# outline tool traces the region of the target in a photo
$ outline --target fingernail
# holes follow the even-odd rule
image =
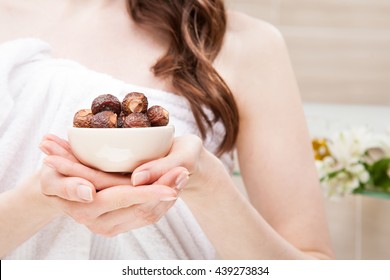
[[[150,178],[150,173],[147,171],[140,171],[142,172],[138,172],[132,175],[132,182],[134,186],[140,185],[148,182]]]
[[[92,193],[91,189],[87,186],[83,185],[79,185],[77,188],[77,193],[78,197],[82,199],[87,201],[91,201],[92,199]]]
[[[177,197],[168,197],[164,198],[161,198],[160,201],[163,202],[168,202],[172,201],[177,200]]]
[[[177,191],[178,190],[182,190],[185,186],[187,183],[189,179],[189,173],[186,171],[184,171],[178,176],[175,183]]]

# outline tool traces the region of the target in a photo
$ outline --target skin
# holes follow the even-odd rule
[[[46,135],[39,148],[48,155],[41,170],[27,178],[23,184],[0,195],[0,256],[4,256],[45,225],[61,215],[69,215],[95,233],[111,236],[155,222],[173,205],[178,194],[187,203],[222,259],[326,259],[333,258],[320,190],[299,93],[283,38],[275,28],[264,22],[238,13],[228,13],[228,28],[223,47],[214,64],[231,89],[237,101],[240,114],[240,130],[237,143],[238,159],[248,198],[239,192],[221,162],[203,147],[201,140],[195,136],[176,137],[172,150],[167,157],[144,164],[135,170],[132,177],[108,174],[81,165],[73,156],[66,141],[53,135]],[[164,36],[136,26],[126,13],[124,1],[87,0],[83,1],[20,1],[0,0],[0,42],[21,37],[38,37],[52,45],[54,57],[68,58],[79,62],[94,70],[104,72],[130,83],[174,91],[169,80],[157,79],[149,69],[167,48],[167,40]],[[79,198],[79,185],[87,187],[87,200]]]

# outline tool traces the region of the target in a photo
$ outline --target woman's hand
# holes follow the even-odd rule
[[[199,164],[203,154],[205,153],[205,149],[203,147],[202,140],[198,137],[194,135],[188,135],[175,138],[171,149],[168,155],[163,158],[148,162],[136,168],[133,173],[131,179],[134,186],[145,184],[153,182],[168,172],[172,168],[181,166],[187,169],[191,178],[198,173],[200,166]],[[179,178],[185,180],[188,178]]]
[[[45,165],[42,169],[41,182],[41,188],[43,193],[48,196],[52,206],[74,218],[78,222],[85,225],[93,232],[108,236],[114,235],[153,223],[159,220],[174,203],[180,189],[185,185],[188,172],[185,168],[181,167],[172,168],[152,183],[140,185],[136,187],[130,185],[130,177],[126,175],[112,174],[95,170],[85,166],[78,162],[71,152],[69,145],[66,141],[52,135],[44,138],[41,144],[41,150],[50,155],[45,160]],[[180,186],[176,183],[180,181]]]
[[[202,140],[198,137],[193,135],[180,136],[175,138],[171,149],[168,155],[163,158],[148,162],[136,168],[131,176],[132,184],[136,186],[153,182],[165,174],[171,169],[177,167],[183,167],[189,171],[188,177],[180,177],[176,183],[177,185],[186,184],[185,191],[180,195],[187,203],[196,204],[202,203],[204,197],[212,196],[216,189],[224,181],[230,181],[230,175],[220,160],[214,155],[204,148]]]

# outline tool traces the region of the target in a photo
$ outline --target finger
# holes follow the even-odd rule
[[[92,202],[95,194],[95,189],[93,185],[88,181],[82,178],[72,177],[65,177],[57,173],[52,175],[45,183],[41,183],[41,189],[42,193],[48,196],[56,196],[69,201],[86,202]],[[49,170],[45,172],[50,172]]]
[[[43,137],[43,140],[49,140],[55,142],[63,148],[69,152],[72,152],[72,150],[69,143],[65,140],[53,134],[48,134]]]
[[[164,174],[154,183],[152,184],[157,184],[169,186],[173,188],[178,191],[180,191],[184,188],[187,183],[189,179],[189,173],[187,169],[183,167],[176,167]]]
[[[89,225],[90,230],[96,233],[105,235],[106,236],[112,236],[135,229],[143,227],[150,224],[156,223],[166,212],[173,204],[172,202],[148,202],[150,203],[139,204],[109,212],[102,215],[97,218],[94,223]],[[158,206],[163,205],[163,208]]]
[[[94,207],[100,212],[99,216],[106,213],[119,209],[126,208],[130,207],[134,205],[146,203],[157,203],[163,201],[165,202],[177,200],[177,191],[169,187],[161,185],[153,185],[134,187],[126,185],[122,185],[104,189],[97,193],[94,202]]]
[[[74,157],[73,153],[66,149],[61,145],[54,141],[45,139],[46,140],[42,140],[39,146],[39,147],[45,154],[50,155],[55,155],[63,157],[70,160],[74,162],[79,162],[75,156]]]
[[[175,181],[175,177],[179,176],[181,172],[188,172],[187,168],[182,167],[178,166],[180,167],[175,167],[169,170],[167,168],[163,167],[164,168],[163,172],[161,169],[160,171],[162,175],[160,177],[153,181],[151,179],[152,175],[151,174],[150,169],[146,169],[138,171],[135,171],[132,175],[131,179],[133,186],[141,185],[141,183],[146,184],[151,184],[156,183],[171,186],[173,186],[173,182]]]
[[[90,231],[108,236],[112,236],[122,232],[138,228],[157,222],[175,202],[183,181],[181,178],[188,180],[188,171],[182,167],[177,167],[165,174],[156,182],[151,186],[140,186],[135,188],[128,186],[122,186],[124,192],[128,192],[129,188],[133,188],[136,192],[142,189],[146,191],[155,190],[161,184],[172,187],[176,190],[175,197],[169,196],[154,196],[153,193],[137,193],[138,198],[130,194],[122,193],[115,193],[120,200],[115,200],[113,208],[105,208],[104,211],[107,211],[98,217],[95,222],[89,225]],[[96,199],[96,203],[103,205],[109,205],[109,198],[107,194],[114,193],[114,187],[100,192],[97,196],[105,195],[105,200]],[[177,185],[178,179],[181,183]],[[119,207],[115,210],[109,211],[110,210]],[[129,199],[122,199],[127,197]]]
[[[133,185],[139,185],[153,182],[155,181],[170,170],[175,167],[181,166],[186,168],[190,174],[195,172],[200,155],[203,147],[202,142],[199,137],[192,135],[188,135],[175,138],[171,151],[166,157],[145,163],[134,170],[132,180]]]
[[[85,179],[89,181],[94,185],[97,190],[105,189],[105,188],[117,185],[130,185],[130,176],[122,175],[114,173],[108,173],[91,168],[84,165],[80,163],[71,161],[72,160],[58,156],[54,155],[52,156],[47,156],[44,160],[45,163],[55,169],[60,173],[65,176],[74,177],[80,177]]]

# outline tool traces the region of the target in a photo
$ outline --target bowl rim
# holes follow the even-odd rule
[[[100,131],[123,131],[130,131],[128,130],[134,131],[139,130],[143,130],[168,129],[174,129],[174,125],[167,125],[165,126],[160,126],[146,127],[142,127],[124,128],[90,128],[76,127],[72,126],[67,129],[70,130],[81,130]]]

